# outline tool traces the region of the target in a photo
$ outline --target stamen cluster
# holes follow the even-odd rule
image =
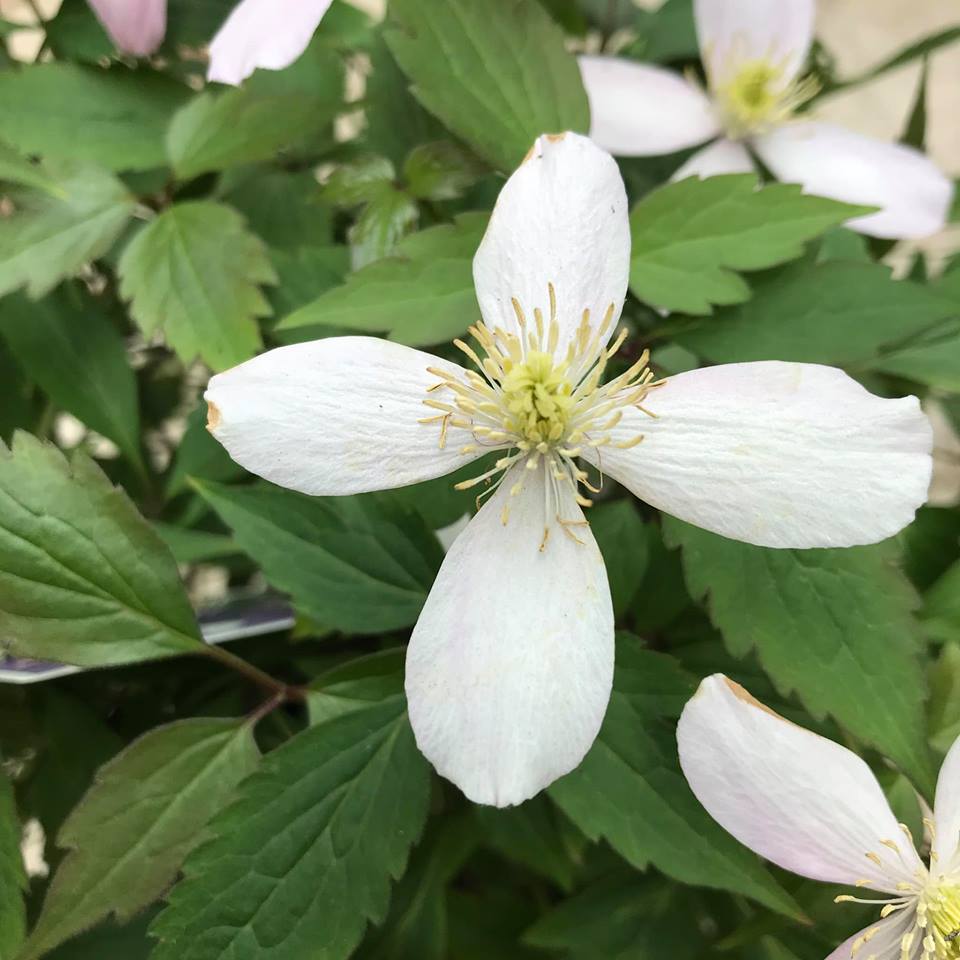
[[[627,334],[622,330],[610,347],[605,347],[616,307],[610,304],[598,326],[592,326],[589,309],[583,311],[577,331],[558,358],[560,334],[555,287],[548,283],[549,319],[545,319],[540,308],[534,308],[532,325],[516,297],[511,300],[519,331],[513,332],[481,322],[469,328],[478,350],[459,340],[454,343],[473,363],[477,370],[466,370],[462,378],[436,366],[427,369],[438,378],[423,403],[440,413],[420,420],[424,424],[440,423],[439,447],[445,448],[454,430],[469,433],[469,441],[460,448],[464,455],[487,451],[507,451],[489,471],[456,486],[464,490],[485,482],[490,485],[483,497],[495,491],[514,465],[524,468],[513,473],[512,498],[522,491],[527,473],[543,467],[546,472],[546,518],[553,517],[570,536],[577,539],[572,529],[586,521],[561,516],[561,484],[570,484],[577,503],[586,508],[593,503],[579,489],[600,492],[577,462],[585,448],[597,451],[608,444],[625,450],[643,441],[643,434],[614,442],[611,432],[631,405],[651,417],[655,415],[640,405],[651,390],[660,385],[648,367],[648,350],[622,374],[600,385],[608,363],[622,346]],[[509,522],[509,502],[502,511],[502,523]],[[549,534],[549,518],[541,545],[544,550]],[[431,395],[446,394],[442,400]]]

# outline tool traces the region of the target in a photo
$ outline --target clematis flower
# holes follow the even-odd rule
[[[207,392],[211,431],[237,462],[263,478],[310,495],[343,495],[403,486],[442,476],[491,452],[496,461],[459,487],[481,489],[482,507],[450,547],[412,635],[405,664],[409,712],[418,745],[438,771],[478,802],[503,806],[521,802],[578,765],[599,731],[612,685],[614,623],[604,563],[583,512],[597,486],[585,465],[609,475],[652,505],[728,537],[779,547],[840,546],[882,540],[907,524],[924,499],[931,471],[931,430],[915,399],[875,398],[841,371],[814,365],[769,362],[713,367],[657,381],[644,354],[603,382],[626,337],[614,334],[627,289],[630,251],[627,199],[616,162],[589,139],[571,133],[541,137],[503,188],[473,265],[482,320],[470,328],[476,346],[455,342],[470,363],[464,366],[391,342],[361,335],[276,348],[211,379]]]
[[[850,750],[781,718],[721,674],[706,678],[684,709],[677,731],[681,765],[692,790],[712,817],[743,844],[785,869],[808,878],[853,887],[857,893],[838,896],[835,901],[877,904],[878,919],[838,947],[827,960],[957,960],[960,950],[960,738],[949,751],[939,774],[933,820],[926,823],[933,836],[929,867],[920,859],[908,828],[897,822],[871,769]]]
[[[695,16],[702,60],[708,84],[706,92],[690,80],[662,68],[608,56],[584,56],[579,59],[592,113],[591,137],[612,153],[625,156],[660,155],[710,142],[677,171],[673,179],[754,171],[753,152],[779,180],[802,184],[806,192],[856,204],[881,207],[879,212],[850,220],[847,226],[869,235],[887,238],[923,237],[940,230],[946,222],[953,195],[953,183],[921,152],[906,146],[878,141],[832,124],[793,118],[796,110],[819,91],[815,79],[800,75],[813,39],[815,0],[695,0]]]
[[[290,65],[303,54],[332,0],[242,0],[232,11],[211,42],[208,80],[237,86],[257,69],[281,70]]]
[[[91,7],[111,39],[120,51],[135,56],[146,56],[154,52],[163,41],[166,29],[167,0],[88,0]]]

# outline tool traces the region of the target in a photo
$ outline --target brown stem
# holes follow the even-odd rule
[[[242,658],[219,646],[209,645],[206,650],[209,656],[241,674],[257,685],[271,692],[282,701],[287,700],[302,701],[306,699],[306,692],[303,687],[288,685],[268,674]]]

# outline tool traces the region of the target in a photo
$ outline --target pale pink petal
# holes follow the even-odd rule
[[[211,42],[208,80],[237,86],[257,69],[281,70],[290,65],[303,54],[332,0],[240,0]]]
[[[703,179],[714,176],[727,174],[750,173],[755,172],[756,168],[748,151],[741,143],[725,139],[719,139],[696,153],[674,173],[671,179],[676,182],[694,176]]]
[[[882,790],[867,764],[850,750],[790,722],[768,709],[719,673],[704,680],[682,713],[677,732],[680,763],[691,789],[709,814],[740,842],[780,867],[808,878],[847,885],[869,880],[867,889],[896,892],[898,883],[913,881],[915,872],[924,870],[921,861],[893,815]]]
[[[640,498],[667,513],[721,535],[762,546],[801,548],[862,545],[890,537],[908,524],[925,500],[932,469],[932,430],[915,397],[884,399],[873,395],[839,369],[817,365],[766,361],[710,367],[672,376],[642,402],[655,418],[631,407],[611,433],[615,444],[584,452],[584,456]],[[629,450],[615,446],[640,434],[646,439]]]
[[[554,286],[560,335],[557,350],[561,355],[579,326],[585,308],[597,325],[611,306],[614,314],[607,334],[612,334],[624,302],[629,274],[630,242],[627,198],[618,166],[611,156],[586,137],[569,133],[539,136],[528,156],[502,188],[484,237],[474,259],[473,272],[480,309],[487,325],[517,332],[519,328],[513,300],[522,309],[531,330],[536,309],[547,319],[550,314],[549,287]]]
[[[960,842],[960,737],[953,744],[942,765],[937,784],[934,815],[935,833],[933,844],[934,859],[930,867],[935,874],[945,874],[959,866],[958,857]]]
[[[599,731],[610,694],[614,660],[614,624],[604,562],[588,526],[573,528],[580,542],[565,534],[547,513],[545,470],[528,471],[520,464],[451,545],[411,637],[406,660],[406,690],[410,718],[419,748],[440,774],[453,782],[474,802],[499,806],[521,803],[579,765]],[[563,502],[552,506],[571,520],[583,520],[568,485],[558,485]],[[522,492],[512,497],[511,489],[518,480],[524,481]],[[552,527],[548,542],[542,543],[547,523]],[[509,518],[504,525],[501,511],[509,504]]]
[[[580,56],[578,60],[591,110],[590,138],[612,153],[623,156],[647,156],[667,154],[700,144],[716,135],[720,128],[710,101],[703,91],[680,75],[661,68],[611,56]]]
[[[763,60],[782,65],[781,84],[787,85],[804,65],[813,37],[815,0],[695,0],[695,17],[702,58],[712,85],[716,86],[731,78],[738,66],[751,61]]]
[[[154,52],[163,41],[166,29],[167,0],[89,0],[90,5],[108,34],[121,52],[136,56],[145,56]]]
[[[923,938],[918,935],[914,936],[912,946],[904,959],[901,946],[904,935],[910,931],[915,922],[915,910],[907,909],[896,913],[888,918],[875,922],[852,936],[829,955],[828,960],[910,960],[920,960]]]
[[[754,139],[754,148],[765,165],[782,181],[802,184],[805,192],[846,202],[881,207],[880,212],[848,221],[848,226],[864,234],[886,238],[919,238],[935,233],[944,227],[953,199],[953,184],[926,155],[910,147],[876,140],[835,125],[816,122],[789,123]]]
[[[210,410],[209,429],[237,462],[253,473],[282,486],[312,495],[341,495],[399,487],[442,476],[477,457],[461,454],[462,440],[439,447],[440,425],[417,422],[439,412],[424,406],[428,387],[439,381],[426,368],[438,367],[462,377],[465,372],[457,365],[393,342],[369,337],[338,337],[277,348],[211,378],[205,396]]]

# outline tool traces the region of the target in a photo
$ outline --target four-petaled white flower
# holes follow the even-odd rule
[[[813,78],[799,78],[813,38],[815,0],[695,0],[695,20],[709,90],[706,94],[695,83],[665,69],[611,56],[583,56],[579,60],[591,108],[591,137],[617,156],[647,156],[665,154],[713,141],[679,169],[673,179],[754,171],[751,149],[778,179],[802,184],[806,192],[856,204],[881,207],[879,212],[851,220],[848,225],[865,234],[888,238],[924,237],[944,227],[953,195],[953,183],[923,154],[907,146],[881,142],[832,124],[793,119],[794,112],[818,91]]]
[[[957,960],[960,950],[960,739],[950,749],[939,774],[933,820],[924,821],[932,841],[929,868],[921,861],[908,828],[897,821],[870,767],[850,750],[781,718],[721,674],[705,679],[682,713],[677,732],[681,765],[692,790],[712,817],[743,844],[785,869],[805,877],[856,888],[857,892],[836,897],[837,902],[876,903],[880,917],[832,952],[828,960]]]
[[[612,340],[627,288],[630,240],[625,190],[615,161],[589,139],[571,134],[541,137],[501,192],[473,265],[482,321],[471,328],[476,347],[457,342],[473,369],[376,337],[345,337],[280,347],[212,378],[207,391],[211,431],[237,462],[268,480],[308,494],[343,495],[403,486],[446,474],[494,450],[496,462],[464,487],[485,483],[485,503],[448,552],[410,640],[405,673],[410,716],[420,750],[474,801],[500,805],[519,803],[577,766],[598,733],[612,686],[614,624],[604,563],[581,509],[594,485],[583,464],[593,465],[651,505],[722,535],[773,547],[841,546],[879,541],[903,528],[924,499],[931,471],[931,430],[915,398],[879,399],[837,369],[807,364],[764,362],[719,366],[654,381],[645,354],[604,384],[602,378],[624,338]]]
[[[208,80],[232,85],[239,84],[257,69],[281,70],[292,64],[303,54],[332,0],[240,0],[211,41]],[[154,52],[163,41],[166,30],[167,0],[87,0],[120,51],[136,56],[145,56]]]

